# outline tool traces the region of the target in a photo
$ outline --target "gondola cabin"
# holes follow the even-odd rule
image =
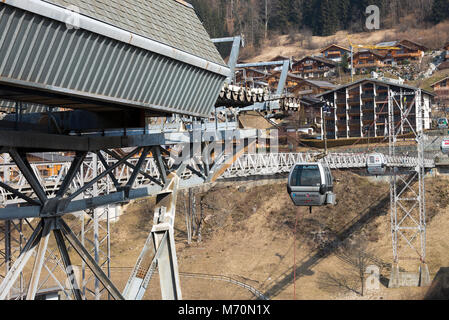
[[[387,164],[386,159],[384,155],[379,153],[376,153],[368,155],[367,160],[367,170],[370,175],[381,175],[385,174],[386,170],[386,166]]]
[[[294,166],[290,172],[288,182],[288,192],[295,206],[305,206],[307,207],[331,205],[335,204],[335,195],[333,192],[333,178],[329,168],[320,163],[299,163]]]
[[[442,153],[448,155],[449,153],[449,139],[444,139],[441,144],[441,149]]]

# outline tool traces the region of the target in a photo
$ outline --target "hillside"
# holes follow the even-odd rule
[[[303,56],[317,54],[319,50],[331,44],[337,44],[349,48],[349,43],[348,38],[354,44],[371,45],[385,41],[407,39],[421,43],[429,48],[438,49],[442,47],[448,41],[449,27],[449,20],[438,24],[429,28],[408,28],[405,30],[401,28],[383,29],[378,31],[354,33],[346,31],[339,31],[335,35],[327,36],[309,36],[299,33],[278,36],[264,42],[259,50],[249,47],[242,52],[243,60],[251,62],[264,61],[268,61],[279,55],[298,58]]]
[[[333,174],[338,181],[336,188],[338,202],[337,206],[316,209],[310,214],[306,208],[297,210],[291,203],[285,190],[285,181],[263,186],[245,186],[243,182],[232,187],[216,187],[206,193],[197,193],[198,199],[203,196],[204,224],[202,235],[202,242],[187,244],[184,219],[183,197],[179,197],[176,224],[176,242],[180,272],[219,275],[225,275],[254,287],[273,299],[293,299],[293,259],[296,253],[296,294],[297,299],[423,299],[427,288],[411,288],[389,289],[382,286],[380,291],[360,296],[360,282],[357,278],[355,269],[344,259],[346,246],[351,243],[365,243],[365,252],[369,252],[375,261],[383,266],[381,282],[385,285],[389,276],[389,264],[392,259],[390,228],[388,183],[359,176],[351,172],[337,171]],[[132,203],[118,222],[112,225],[112,239],[113,277],[123,286],[151,227],[154,199]],[[440,268],[449,265],[449,240],[446,235],[449,224],[449,204],[445,190],[449,181],[446,177],[427,178],[426,195],[428,218],[428,263],[432,278]],[[254,299],[253,295],[246,290],[225,282],[187,278],[180,275],[184,299]],[[160,299],[157,275],[150,284],[151,291],[147,293],[146,298]],[[294,235],[296,212],[299,218],[296,234],[296,252],[294,253]]]

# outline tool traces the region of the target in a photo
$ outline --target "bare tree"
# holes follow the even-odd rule
[[[361,239],[353,243],[341,246],[336,255],[339,259],[345,263],[346,267],[341,270],[345,271],[332,274],[330,273],[323,273],[319,280],[319,284],[322,289],[327,290],[334,293],[340,290],[354,292],[364,297],[365,291],[365,285],[367,278],[367,270],[370,265],[376,264],[376,260],[371,252],[368,251],[367,247],[368,241]]]

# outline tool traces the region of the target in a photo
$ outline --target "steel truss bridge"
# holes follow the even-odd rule
[[[244,154],[234,160],[217,179],[219,181],[224,179],[243,178],[262,176],[274,176],[289,173],[294,164],[300,162],[312,162],[319,153],[268,153]],[[0,204],[4,206],[25,202],[21,194],[31,198],[33,190],[29,183],[16,164],[4,161],[10,157],[6,154],[1,157],[3,160],[0,166],[0,172],[9,173],[10,181],[0,180],[3,186],[6,182],[18,192],[13,192],[6,189],[0,189]],[[95,178],[95,174],[102,174],[108,169],[116,165],[120,157],[117,152],[108,150],[99,154],[89,154],[83,161],[79,171],[68,189],[69,193]],[[71,167],[71,161],[64,162],[37,162],[30,164],[34,174],[46,193],[48,197],[54,197],[62,184]],[[162,190],[163,180],[159,170],[159,161],[153,157],[146,157],[141,166],[140,173],[136,178],[132,187],[137,189],[145,187],[148,191],[148,195],[155,195]],[[117,187],[128,181],[139,162],[139,158],[131,158],[124,164],[119,165],[112,172],[116,180],[108,179],[101,179],[97,184],[99,194],[103,195],[115,192],[121,188]],[[367,154],[331,153],[323,161],[332,169],[362,169],[366,167]],[[181,177],[179,188],[191,188],[208,182],[202,172],[204,164],[200,157],[191,158]],[[417,158],[400,156],[392,157],[386,155],[387,167],[394,167],[406,169],[414,169],[418,164]],[[44,177],[41,172],[43,168],[47,170],[57,170],[58,174],[50,178]],[[175,160],[169,157],[161,157],[169,170],[174,166]],[[429,169],[436,167],[433,159],[425,159],[425,167]],[[224,163],[233,156],[224,157]]]

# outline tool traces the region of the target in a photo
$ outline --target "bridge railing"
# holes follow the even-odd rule
[[[257,154],[244,154],[235,160],[219,179],[226,179],[256,176],[266,176],[282,174],[287,174],[294,165],[299,162],[312,162],[319,153],[259,153]],[[55,196],[62,182],[70,167],[70,162],[40,162],[31,164],[33,171],[49,197]],[[24,177],[13,163],[0,163],[0,181],[12,187],[23,194],[32,197],[34,192]],[[320,161],[327,163],[331,169],[351,169],[364,168],[366,164],[367,154],[336,153],[330,154]],[[93,179],[95,175],[105,171],[104,165],[99,161],[95,162],[92,158],[86,158],[79,172],[69,188],[74,191]],[[136,188],[159,184],[162,185],[160,174],[154,158],[147,158],[142,169],[145,175],[139,174],[134,184]],[[413,168],[418,165],[417,158],[400,156],[394,157],[386,156],[388,166],[407,168]],[[180,179],[187,180],[197,173],[201,171],[202,159],[193,157]],[[114,171],[114,175],[119,183],[128,181],[133,169],[126,165],[120,165]],[[19,203],[24,201],[5,189],[0,187],[0,205]],[[116,189],[111,178],[107,177],[97,182],[98,194],[106,194]],[[43,176],[43,171],[50,170],[58,167],[56,175],[49,177]],[[435,166],[434,161],[426,158],[425,163],[426,167],[431,168]],[[106,158],[109,166],[118,161],[113,158]],[[130,164],[135,166],[139,159],[128,159]],[[173,166],[174,160],[170,157],[167,162],[169,168]]]

